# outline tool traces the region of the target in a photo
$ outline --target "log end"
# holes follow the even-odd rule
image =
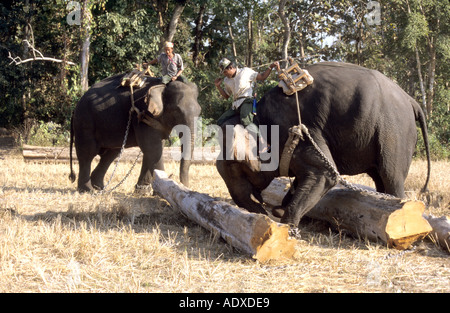
[[[263,263],[272,260],[283,258],[292,258],[295,252],[295,247],[297,240],[289,237],[289,226],[285,224],[277,223],[273,221],[264,215],[264,219],[259,219],[255,225],[251,242],[256,252],[252,257]]]
[[[433,230],[428,222],[422,215],[425,209],[425,204],[420,201],[408,201],[399,209],[393,212],[388,218],[385,229],[388,240],[388,245],[396,249],[401,250],[408,249],[414,242],[426,236]]]

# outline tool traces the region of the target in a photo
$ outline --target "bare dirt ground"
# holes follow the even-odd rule
[[[127,180],[111,194],[80,194],[68,179],[69,167],[67,163],[25,163],[19,149],[0,149],[0,292],[267,292],[450,292],[450,262],[449,253],[428,239],[415,244],[412,250],[400,251],[389,249],[382,244],[348,236],[342,232],[332,230],[325,224],[305,219],[301,224],[301,239],[297,242],[295,258],[261,264],[230,246],[218,236],[203,229],[174,209],[164,200],[150,194],[133,194],[139,171],[136,167]],[[434,162],[429,194],[416,196],[425,181],[426,162],[418,160],[413,162],[406,184],[410,198],[418,197],[427,204],[427,212],[438,216],[449,215],[450,191],[450,161]],[[214,166],[196,164],[191,167],[191,189],[231,202],[228,192]],[[112,184],[117,184],[129,171],[131,162],[119,163]],[[178,163],[170,162],[166,165],[166,171],[178,180]],[[349,178],[352,182],[371,185],[370,179],[362,175]]]

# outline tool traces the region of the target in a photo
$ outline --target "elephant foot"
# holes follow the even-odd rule
[[[134,194],[139,195],[152,195],[153,193],[152,185],[151,184],[145,185],[140,185],[136,184],[135,187]]]
[[[283,218],[283,217],[285,214],[285,210],[284,208],[280,206],[277,206],[272,209],[272,215],[275,217],[279,218]]]
[[[78,188],[77,188],[80,193],[89,192],[93,192],[94,190],[94,189],[92,185],[90,180],[84,184],[80,184],[79,183]]]

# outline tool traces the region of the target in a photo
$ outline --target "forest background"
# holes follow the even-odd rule
[[[262,72],[272,61],[293,57],[303,66],[322,61],[342,61],[376,69],[388,76],[419,102],[426,113],[433,159],[450,159],[450,92],[449,88],[450,58],[450,5],[448,1],[434,0],[393,0],[389,1],[335,0],[314,1],[310,0],[179,0],[84,0],[80,1],[46,0],[26,0],[22,1],[3,1],[0,6],[0,126],[14,131],[21,143],[66,145],[72,111],[82,94],[97,81],[116,74],[131,71],[135,64],[152,60],[159,54],[164,41],[174,41],[176,53],[181,53],[185,66],[184,75],[197,84],[204,123],[213,123],[230,104],[221,98],[214,85],[214,79],[221,75],[217,65],[222,57],[229,57],[242,66],[248,66]],[[278,83],[274,74],[257,86],[258,97]],[[420,135],[417,155],[424,154]],[[159,75],[159,66],[154,66],[153,73]],[[39,52],[49,60],[36,60],[41,56]]]

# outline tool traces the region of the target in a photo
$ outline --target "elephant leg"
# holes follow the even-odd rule
[[[316,152],[314,148],[310,147],[299,151],[293,155],[293,162],[291,162],[291,170],[296,177],[294,183],[295,190],[291,198],[289,203],[286,207],[285,213],[281,219],[281,223],[286,223],[297,227],[302,217],[316,205],[329,189],[336,185],[337,181],[320,156]],[[320,148],[322,152],[326,155],[329,161],[334,163],[330,153],[326,145],[322,144]],[[319,140],[315,141],[320,145]],[[288,198],[284,200],[289,200]]]
[[[384,193],[386,193],[395,196],[399,198],[403,198],[405,197],[404,186],[404,182],[406,178],[406,176],[402,177],[401,175],[394,177],[393,176],[388,174],[386,175],[385,176],[382,172],[381,177],[384,183],[385,189]]]
[[[143,146],[140,148],[143,152],[143,160],[140,175],[137,183],[136,188],[142,189],[152,184],[153,179],[153,171],[156,169],[160,170],[164,170],[163,155],[162,157],[163,149],[163,145],[161,140],[159,140],[150,146],[152,147]]]
[[[372,170],[367,171],[367,173],[373,180],[374,181],[377,192],[384,193],[385,193],[385,189],[383,181],[380,175],[376,169],[372,169]]]
[[[78,191],[81,192],[88,192],[93,191],[93,188],[91,184],[90,177],[90,164],[79,161],[79,166],[78,187]]]
[[[285,209],[293,199],[294,192],[296,189],[298,185],[298,181],[296,178],[293,183],[293,185],[288,192],[287,192],[282,201],[281,206],[277,206],[273,207],[272,212],[272,214],[276,217],[281,218],[283,217],[285,213]]]
[[[104,177],[109,167],[114,160],[119,154],[120,153],[120,149],[108,149],[103,152],[102,152],[100,156],[101,156],[100,161],[96,167],[93,171],[91,175],[91,182],[93,187],[100,190],[104,189]]]
[[[332,179],[326,171],[321,173],[317,173],[313,175],[308,175],[300,180],[299,181],[294,193],[291,198],[290,202],[287,206],[285,212],[281,220],[282,223],[293,225],[295,228],[300,223],[301,218],[315,206],[325,194],[329,190],[336,184],[334,179]]]
[[[91,183],[91,176],[90,178],[91,170],[91,165],[92,161],[97,154],[94,141],[85,142],[78,138],[78,144],[75,140],[75,146],[77,153],[79,174],[78,172],[78,191],[83,192],[90,191],[94,190]]]

